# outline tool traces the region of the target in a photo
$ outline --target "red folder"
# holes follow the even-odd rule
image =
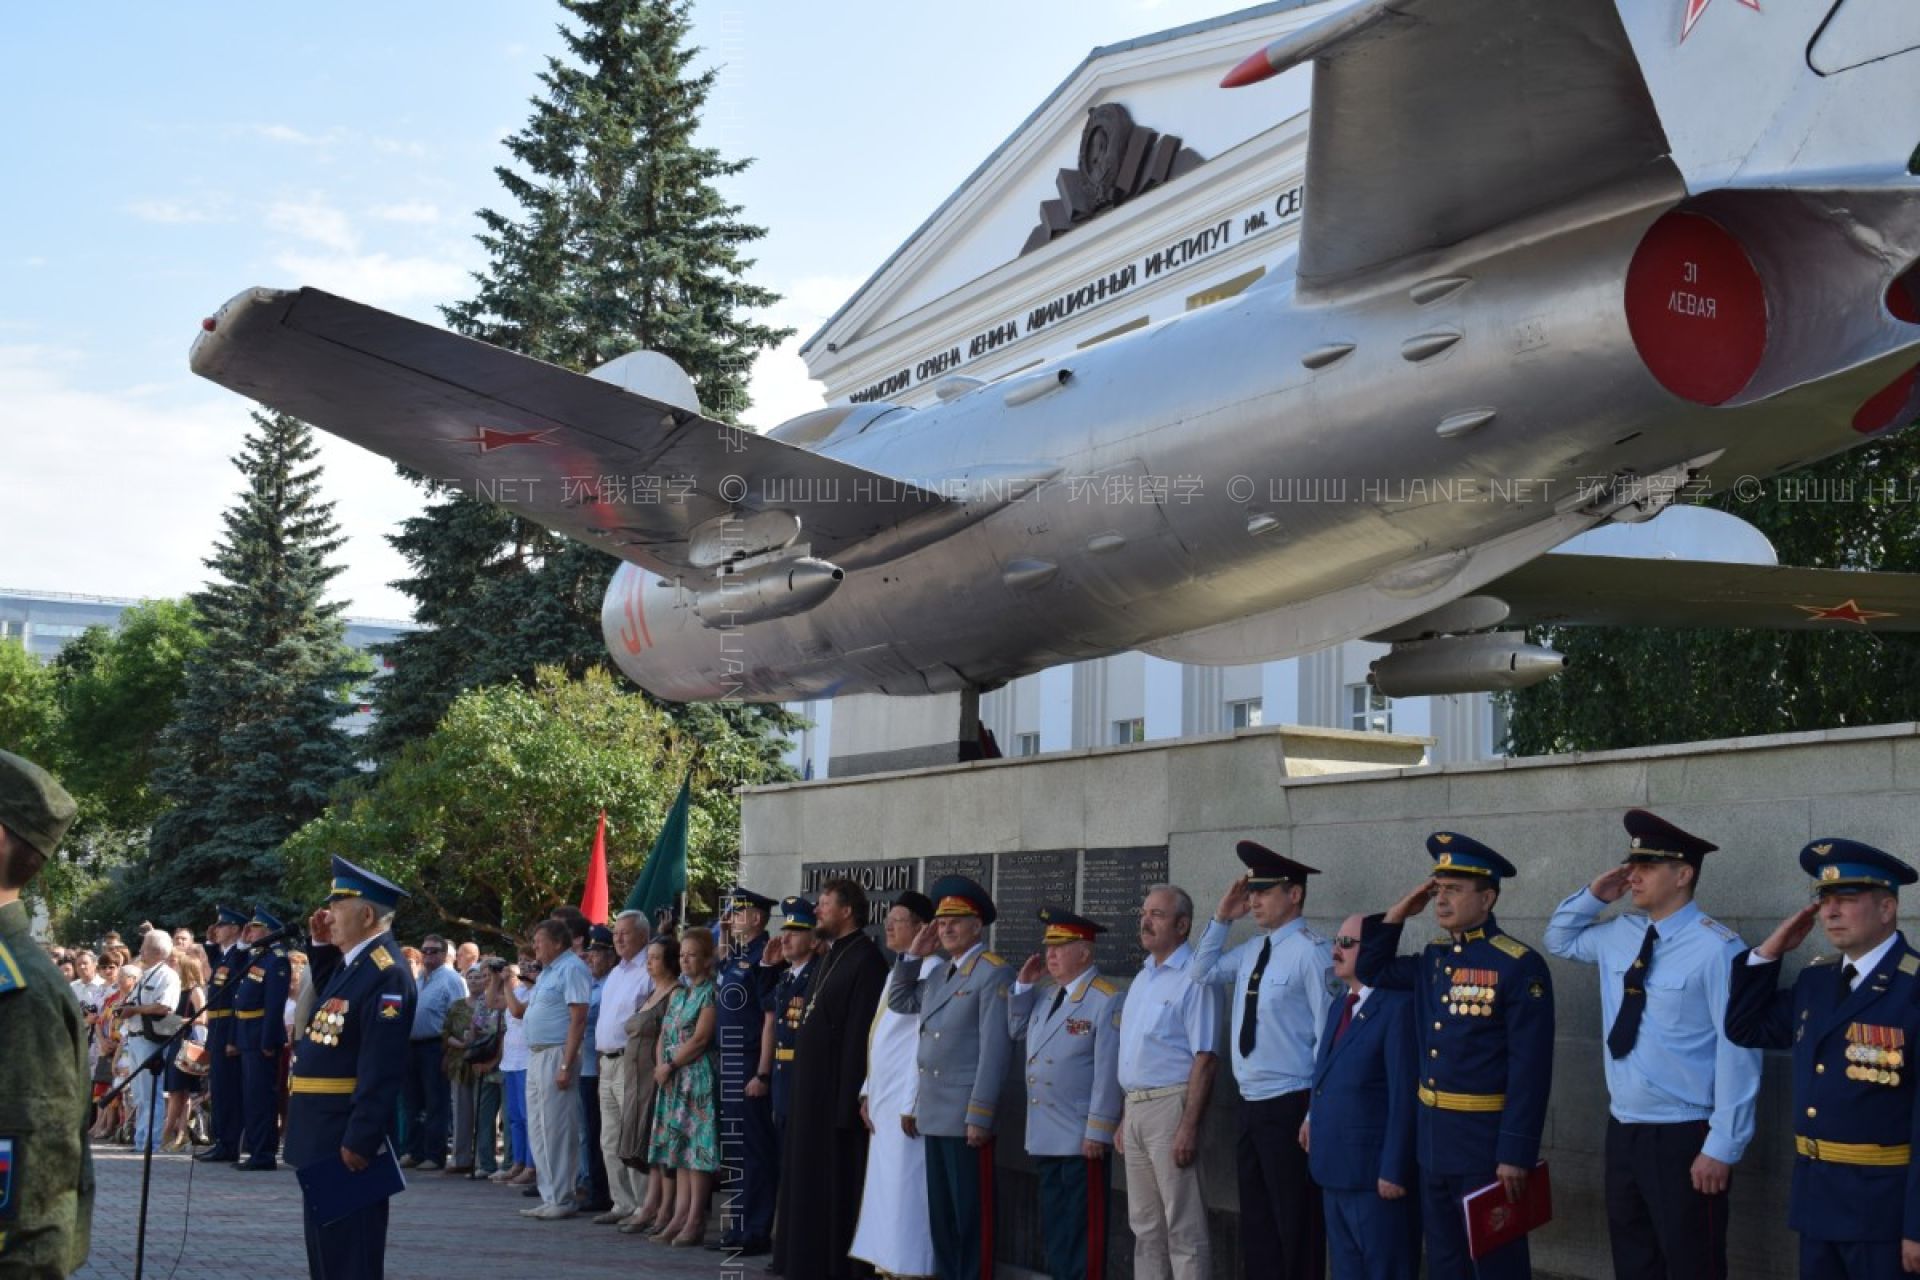
[[[1543,1160],[1537,1164],[1528,1180],[1523,1199],[1517,1204],[1510,1202],[1501,1183],[1497,1180],[1467,1195],[1463,1201],[1470,1255],[1476,1262],[1552,1219],[1552,1200],[1548,1164]]]

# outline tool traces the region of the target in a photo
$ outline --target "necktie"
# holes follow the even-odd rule
[[[1242,1022],[1238,1038],[1238,1049],[1241,1057],[1250,1057],[1255,1050],[1257,1025],[1258,993],[1262,977],[1271,957],[1271,937],[1264,940],[1255,965],[1249,978],[1244,998]]]
[[[1063,986],[1058,989],[1050,1007],[1049,1014],[1050,1019],[1058,1013],[1066,995],[1066,990]]]
[[[947,982],[951,982],[954,978],[957,972],[957,962],[950,962],[946,970],[945,978]]]
[[[1346,1034],[1352,1022],[1355,1010],[1359,1001],[1359,994],[1355,992],[1349,992],[1345,999],[1343,1011],[1340,1021],[1337,1026],[1334,1041],[1335,1045]]]
[[[1654,948],[1658,938],[1657,930],[1649,925],[1636,960],[1624,977],[1624,987],[1620,1007],[1606,1041],[1609,1052],[1614,1059],[1625,1058],[1636,1041],[1646,1002],[1646,979],[1652,965]]]
[[[1853,989],[1858,973],[1857,967],[1850,962],[1845,964],[1841,972],[1841,982],[1838,994],[1839,1001],[1843,1002],[1848,999]]]

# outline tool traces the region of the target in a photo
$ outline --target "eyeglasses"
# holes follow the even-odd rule
[[[1333,946],[1341,949],[1357,947],[1361,941],[1357,938],[1342,935],[1338,936],[1333,939]]]
[[[423,954],[443,954],[445,949],[438,946],[428,946],[421,949]]]

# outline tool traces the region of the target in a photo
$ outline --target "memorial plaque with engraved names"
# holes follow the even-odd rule
[[[969,855],[932,856],[923,859],[921,891],[931,896],[932,886],[941,878],[948,875],[961,875],[972,879],[992,894],[994,890],[993,880],[995,860],[994,855]]]
[[[884,919],[899,894],[915,887],[916,859],[898,859],[881,861],[803,863],[801,870],[801,894],[816,900],[821,887],[829,880],[842,877],[851,878],[864,889],[869,903],[867,933],[884,947]]]
[[[995,856],[994,899],[999,912],[992,947],[1017,970],[1027,957],[1039,951],[1044,928],[1036,916],[1041,906],[1073,907],[1076,876],[1077,850],[1007,852]]]
[[[1149,887],[1167,881],[1169,848],[1164,846],[1088,849],[1083,856],[1079,913],[1108,928],[1096,941],[1096,962],[1104,975],[1129,979],[1139,971],[1143,957],[1137,930],[1139,908]]]

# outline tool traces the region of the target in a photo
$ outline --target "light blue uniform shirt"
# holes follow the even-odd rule
[[[592,978],[589,970],[591,985],[586,1026],[583,1035],[583,1048],[580,1071],[581,1078],[597,1078],[599,1056],[594,1042],[595,1032],[601,1012],[605,978]]]
[[[1227,1051],[1242,1098],[1254,1102],[1311,1088],[1318,1043],[1331,1002],[1331,945],[1306,925],[1304,919],[1297,918],[1268,934],[1258,934],[1221,955],[1230,927],[1216,919],[1209,922],[1191,963],[1189,975],[1192,983],[1231,988],[1231,1021]],[[1258,961],[1263,941],[1271,938],[1272,950],[1259,987],[1255,1051],[1251,1057],[1242,1056],[1238,1049],[1248,980]]]
[[[592,978],[583,960],[568,950],[543,970],[537,980],[523,1020],[526,1039],[530,1048],[565,1045],[569,1029],[569,1005],[587,1006],[590,1002]]]
[[[1679,1123],[1707,1120],[1710,1128],[1701,1152],[1728,1165],[1739,1161],[1753,1135],[1762,1053],[1733,1045],[1723,1033],[1732,961],[1746,949],[1738,935],[1690,903],[1655,926],[1659,935],[1645,982],[1646,1003],[1634,1045],[1625,1058],[1615,1059],[1603,1044],[1618,1015],[1627,973],[1638,956],[1650,921],[1639,914],[1622,914],[1601,923],[1595,920],[1607,906],[1584,887],[1559,904],[1543,937],[1548,952],[1600,967],[1601,1052],[1614,1118],[1623,1123]]]
[[[415,1014],[410,1035],[412,1039],[437,1038],[442,1034],[445,1018],[452,1005],[467,996],[467,985],[450,964],[444,964],[425,975],[419,984]]]
[[[1119,1043],[1118,1075],[1121,1088],[1127,1092],[1186,1084],[1196,1053],[1219,1053],[1218,992],[1187,980],[1193,954],[1190,944],[1184,942],[1161,963],[1149,955],[1126,992]]]

